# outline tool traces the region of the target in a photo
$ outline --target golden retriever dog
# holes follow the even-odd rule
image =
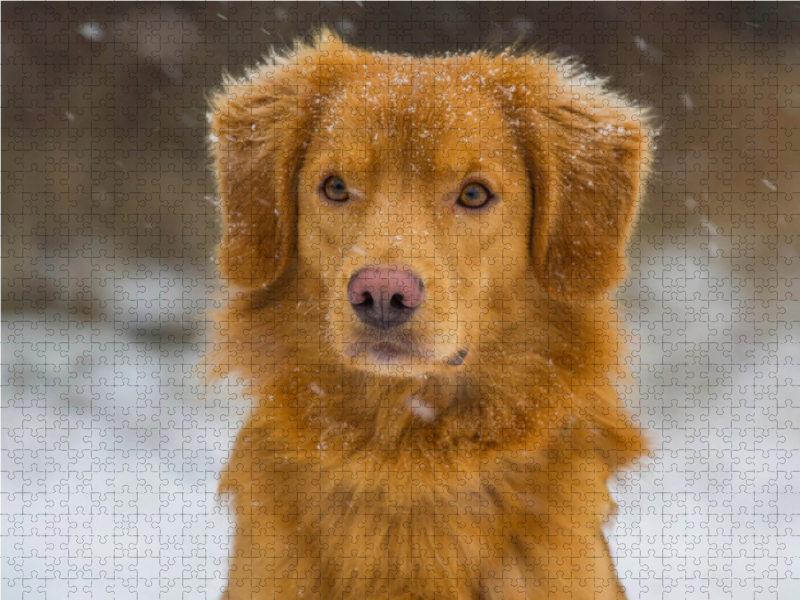
[[[616,508],[605,485],[610,474],[646,452],[643,439],[620,400],[616,385],[625,378],[626,353],[608,293],[624,273],[626,239],[636,215],[641,176],[649,161],[650,132],[640,112],[568,60],[522,51],[417,57],[370,52],[347,45],[325,30],[313,42],[271,59],[239,79],[229,78],[210,101],[211,145],[224,219],[218,262],[230,290],[220,313],[213,362],[216,377],[239,377],[252,404],[222,479],[237,523],[225,598],[413,599],[621,598],[623,593],[601,528]]]

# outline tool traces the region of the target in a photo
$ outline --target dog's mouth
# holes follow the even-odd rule
[[[379,362],[397,362],[403,359],[409,360],[413,357],[417,356],[424,357],[424,354],[415,349],[411,343],[395,341],[379,341],[375,342],[365,341],[359,341],[346,344],[344,353],[347,357],[352,358],[364,355]]]
[[[410,365],[421,361],[426,362],[437,361],[436,353],[431,349],[420,347],[407,342],[389,341],[378,341],[374,342],[360,341],[346,344],[344,354],[351,359],[360,356],[365,356],[369,362],[380,364],[406,364]],[[443,364],[453,367],[457,367],[463,364],[469,352],[468,348],[464,347],[440,360]]]
[[[380,342],[382,343],[373,344],[367,351],[376,362],[385,362],[390,363],[401,360],[404,358],[409,359],[414,355],[409,349],[401,347],[397,345],[386,342]]]

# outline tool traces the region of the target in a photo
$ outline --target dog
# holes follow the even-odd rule
[[[237,522],[225,598],[602,599],[624,597],[602,529],[616,509],[605,483],[612,473],[648,453],[642,430],[633,423],[616,390],[626,377],[626,349],[609,294],[624,274],[626,240],[633,225],[652,144],[647,116],[570,60],[524,51],[417,57],[372,52],[350,46],[325,29],[310,43],[273,57],[239,79],[229,77],[210,99],[211,153],[219,188],[224,231],[216,260],[229,292],[215,320],[218,329],[210,359],[215,377],[238,377],[252,403],[221,480]]]

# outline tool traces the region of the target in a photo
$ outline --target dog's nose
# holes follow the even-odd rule
[[[410,271],[395,267],[369,268],[360,270],[351,277],[348,286],[348,298],[357,316],[365,323],[381,329],[388,329],[401,324],[408,320],[423,300],[424,292],[422,280]]]

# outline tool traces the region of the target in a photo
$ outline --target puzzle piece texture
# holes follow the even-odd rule
[[[253,415],[253,380],[234,372],[226,379],[210,379],[222,315],[235,292],[221,276],[216,253],[226,231],[209,141],[214,142],[209,102],[229,73],[235,80],[273,51],[283,53],[324,24],[355,47],[410,56],[501,51],[513,44],[586,64],[580,85],[606,84],[652,115],[657,134],[646,139],[651,159],[635,226],[627,236],[627,272],[610,294],[628,351],[619,355],[633,378],[616,384],[620,400],[648,436],[652,457],[612,476],[609,486],[618,514],[604,529],[627,598],[747,599],[800,598],[800,357],[800,9],[795,3],[393,3],[375,2],[183,3],[2,3],[2,330],[2,593],[3,599],[220,598],[238,532],[228,493],[218,495],[221,475],[237,436]],[[503,264],[510,274],[524,257],[511,254],[502,241],[526,234],[533,210],[510,203],[503,231],[492,234],[490,216],[452,226],[460,245],[468,236],[475,261],[436,245],[436,267],[480,276],[487,263]],[[408,160],[409,181],[427,167],[413,158],[454,143],[468,156],[493,143],[511,155],[502,133],[469,136],[491,124],[489,113],[474,131],[455,119],[438,139],[421,128],[413,146],[380,161]],[[462,390],[455,379],[435,385],[420,379],[408,393],[407,415],[420,430],[431,428]],[[296,227],[315,269],[293,273],[316,273],[336,257],[329,251],[360,231],[355,225],[332,240],[319,233],[340,217],[322,210],[302,213]],[[384,123],[365,124],[358,130],[332,115],[324,125],[352,147],[365,147]],[[519,282],[503,279],[502,275],[468,308],[476,324]],[[362,188],[329,178],[319,190],[330,201],[375,197],[367,177]],[[320,355],[274,352],[263,354],[258,367],[291,363],[300,373],[320,365]],[[487,203],[492,182],[456,190],[449,201],[467,211]],[[385,215],[371,235],[403,235],[415,216],[399,211]],[[443,81],[439,100],[481,111],[482,100]],[[374,282],[367,276],[336,288],[350,303],[366,303]],[[295,332],[312,324],[313,302],[299,296],[292,306]],[[424,289],[424,293],[467,302],[460,279]],[[404,319],[423,301],[423,287],[402,296],[391,319]],[[468,368],[478,351],[457,347],[441,360],[454,369]],[[302,395],[322,411],[333,396],[319,381]],[[431,252],[420,238],[392,252],[423,261]],[[494,591],[481,597],[515,597],[500,575],[486,576]],[[460,326],[465,313],[445,310],[430,327]],[[371,114],[354,89],[347,120]],[[397,490],[413,480],[412,460],[393,474]],[[376,326],[390,318],[370,304],[359,318]],[[504,388],[524,397],[532,381],[511,378]],[[501,359],[514,372],[526,350],[518,346]],[[511,511],[495,525],[477,522],[494,535],[515,522]],[[411,275],[383,275],[387,285],[417,285]],[[339,532],[342,548],[360,531]],[[347,498],[336,498],[330,509],[346,511]],[[278,430],[273,439],[293,440],[291,430]],[[487,561],[508,549],[486,547]],[[549,372],[546,358],[528,373]],[[250,339],[235,339],[242,356]],[[449,231],[430,218],[431,231]],[[506,87],[509,102],[522,91]],[[505,170],[503,186],[517,180]],[[445,159],[459,166],[455,149]],[[421,127],[412,115],[404,127]],[[396,443],[387,424],[386,444]]]

